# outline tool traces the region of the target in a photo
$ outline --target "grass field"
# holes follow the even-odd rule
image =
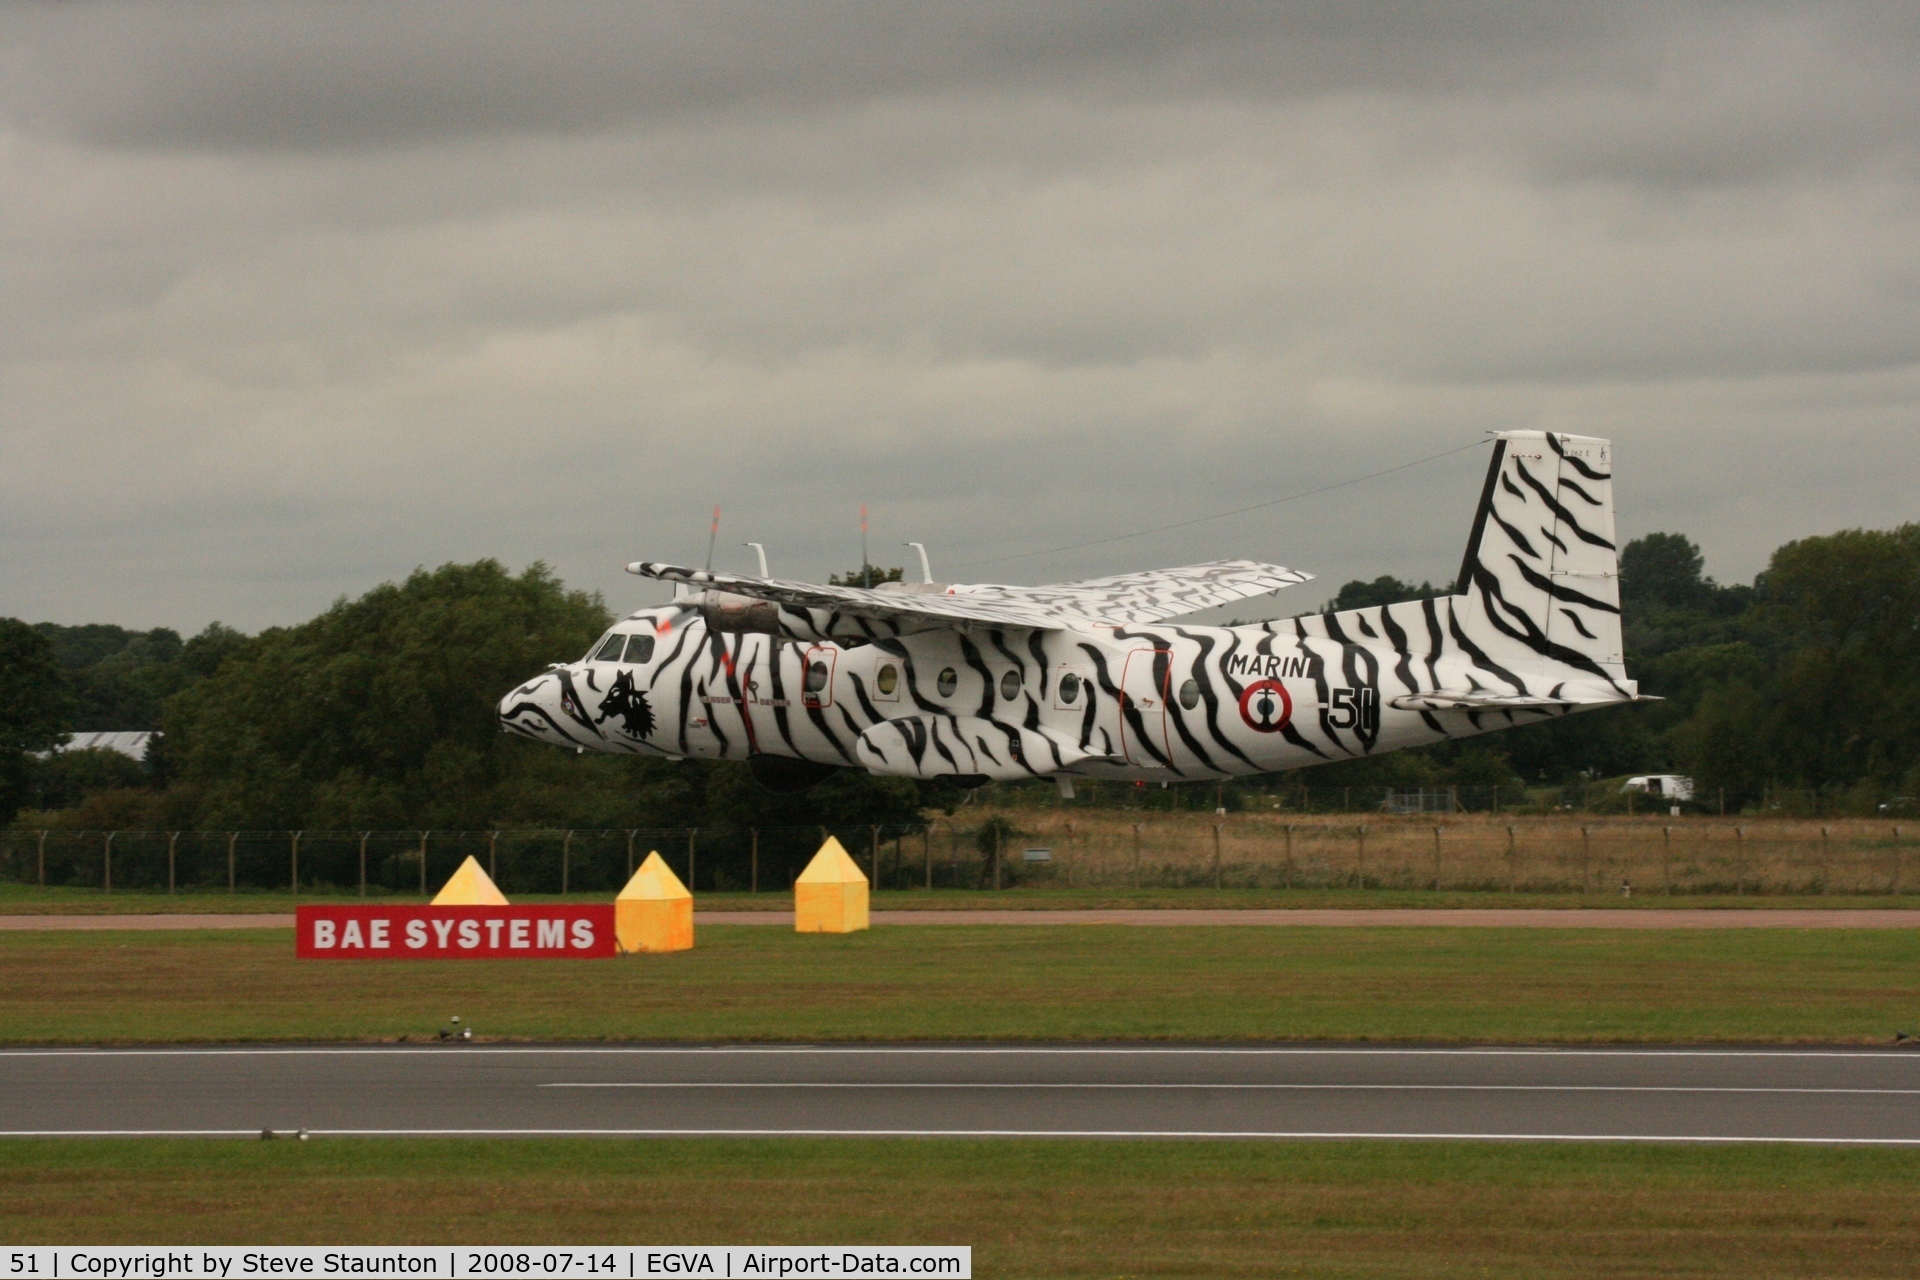
[[[296,962],[289,932],[0,932],[0,1040],[18,1043],[318,1039],[382,1040],[431,1035],[455,1013],[486,1039],[1297,1039],[1473,1041],[1889,1041],[1897,1029],[1920,1030],[1920,933],[1907,930],[1532,930],[1070,926],[897,928],[836,937],[749,926],[704,926],[692,952],[597,961]]]
[[[1553,1145],[878,1141],[247,1141],[0,1142],[0,1238],[8,1242],[163,1243],[945,1243],[973,1245],[976,1275],[992,1277],[1144,1276],[1589,1277],[1676,1275],[1708,1277],[1909,1276],[1920,1246],[1920,1151]]]
[[[1159,888],[1023,886],[1002,890],[878,890],[870,895],[874,910],[1251,909],[1497,908],[1770,909],[1920,909],[1920,893],[1858,895],[1764,894],[1602,894],[1372,888],[1264,889]],[[423,901],[418,895],[290,894],[283,890],[169,894],[147,890],[102,892],[98,889],[34,886],[0,882],[0,915],[32,915],[288,913],[299,905],[375,902],[408,903]],[[700,893],[695,902],[701,911],[791,910],[791,893]],[[517,903],[605,902],[609,892],[566,894],[515,894]]]

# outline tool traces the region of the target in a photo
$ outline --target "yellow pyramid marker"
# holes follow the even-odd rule
[[[624,952],[664,952],[690,949],[693,945],[693,900],[690,892],[656,851],[651,852],[615,900],[615,931],[619,948]]]
[[[508,900],[474,858],[470,855],[451,876],[431,902],[435,906],[509,906]]]
[[[869,929],[869,885],[867,879],[837,839],[830,836],[795,881],[795,923],[797,932],[847,933]]]

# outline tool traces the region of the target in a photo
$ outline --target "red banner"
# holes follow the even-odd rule
[[[301,959],[605,958],[617,955],[612,904],[588,905],[470,906],[300,906],[296,913],[296,954]]]

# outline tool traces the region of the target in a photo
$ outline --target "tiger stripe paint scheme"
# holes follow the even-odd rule
[[[1457,588],[1452,596],[1233,627],[1179,626],[1159,619],[1301,581],[1308,575],[1241,560],[1049,588],[915,587],[879,592],[710,574],[647,563],[635,570],[771,608],[753,625],[769,630],[717,630],[699,595],[627,617],[583,660],[553,669],[508,694],[499,708],[504,728],[538,740],[582,749],[720,759],[777,757],[901,776],[1012,779],[1043,776],[1161,780],[1222,778],[1285,770],[1470,735],[1639,698],[1622,665],[1609,442],[1583,437],[1522,431],[1498,435]],[[612,636],[653,636],[643,661],[624,662],[637,648],[607,643]],[[1048,625],[1007,625],[1009,612],[1027,618],[1044,608]],[[1113,616],[1128,607],[1155,619],[1128,623]]]

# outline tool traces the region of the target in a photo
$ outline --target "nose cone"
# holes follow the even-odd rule
[[[562,683],[555,672],[549,672],[536,677],[507,694],[499,703],[497,714],[502,730],[545,742],[563,745],[577,745],[577,738],[562,727]]]

